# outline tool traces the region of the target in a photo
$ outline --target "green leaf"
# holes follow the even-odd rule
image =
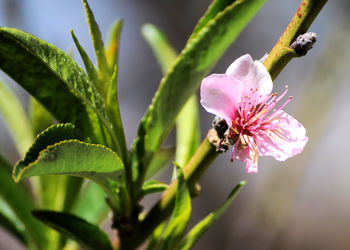
[[[28,239],[30,245],[37,245],[41,244],[45,242],[45,238],[43,229],[37,221],[31,216],[30,212],[34,207],[34,202],[31,194],[28,188],[24,183],[20,183],[16,184],[11,177],[11,173],[10,170],[11,166],[0,154],[0,198],[6,203],[8,207],[13,212],[9,213],[5,213],[8,219],[19,224],[18,220],[25,225],[25,233]],[[0,206],[0,210],[4,206]],[[1,213],[4,213],[3,209]]]
[[[155,26],[151,24],[145,24],[142,28],[142,34],[152,49],[153,52],[164,74],[168,71],[173,63],[174,63],[177,56],[177,52],[175,50],[169,43],[164,33]]]
[[[34,136],[35,135],[37,135],[44,130],[53,125],[53,118],[52,116],[35,98],[31,97],[30,100],[30,113],[32,128]]]
[[[80,243],[83,247],[94,250],[97,249],[112,250],[112,247],[107,235],[96,226],[87,222],[79,217],[66,213],[53,212],[53,211],[38,210],[32,212],[35,217],[64,235],[73,239]]]
[[[2,214],[1,209],[0,210],[0,226],[4,228],[10,234],[25,245],[27,244],[25,236],[24,228],[21,228],[9,218]]]
[[[191,158],[200,144],[200,127],[198,105],[198,100],[196,95],[192,95],[188,100],[176,119],[176,143],[177,141],[175,161],[181,166],[185,166]]]
[[[115,145],[118,145],[118,141],[106,112],[104,101],[89,81],[85,73],[71,57],[64,52],[52,45],[24,32],[15,29],[2,27],[0,30],[0,68],[15,80],[42,104],[61,122],[71,122],[75,124],[88,135],[93,137],[94,141],[103,142],[99,120],[100,119],[112,138]]]
[[[237,0],[214,0],[211,4],[208,9],[198,22],[194,29],[194,30],[191,35],[190,40],[196,37],[200,30],[206,26],[211,19],[215,18],[215,17],[218,13],[222,11],[227,7],[235,2]]]
[[[200,142],[200,135],[199,120],[198,105],[196,96],[192,95],[186,103],[176,119],[176,134],[177,138],[176,155],[175,160],[180,166],[184,166],[189,160],[194,153]],[[175,49],[171,46],[166,37],[158,28],[150,24],[145,24],[142,29],[142,33],[148,43],[151,47],[164,74],[170,69],[171,65],[175,62],[177,55]]]
[[[159,241],[160,237],[163,232],[166,225],[166,223],[164,222],[160,224],[159,224],[154,231],[153,231],[151,240],[150,240],[146,249],[147,250],[152,250],[156,249],[158,241]]]
[[[138,183],[142,183],[143,175],[152,155],[162,143],[174,122],[176,117],[187,100],[195,91],[198,87],[203,77],[207,75],[216,62],[223,54],[228,47],[236,38],[240,32],[254,16],[265,1],[266,0],[241,0],[233,3],[220,12],[213,18],[201,29],[197,33],[195,39],[191,39],[179,56],[169,72],[162,78],[159,88],[139,126],[138,136],[135,141],[133,147],[134,153],[132,158],[133,162],[134,179],[138,180]]]
[[[108,64],[112,72],[114,69],[115,65],[117,65],[118,58],[119,44],[121,30],[123,25],[123,21],[121,20],[116,20],[110,27],[107,42],[106,56]]]
[[[188,223],[190,218],[192,208],[191,207],[191,200],[190,195],[185,178],[184,178],[182,170],[180,167],[177,167],[177,173],[178,183],[175,202],[175,207],[173,213],[171,217],[168,225],[160,239],[159,246],[155,249],[164,249],[162,250],[173,249],[180,242],[185,232]]]
[[[0,78],[0,114],[2,114],[5,122],[9,130],[11,136],[15,144],[17,150],[22,157],[30,146],[33,140],[33,136],[29,119],[20,101],[14,93],[4,85]]]
[[[176,249],[187,250],[191,249],[194,245],[199,239],[212,225],[227,209],[235,198],[240,190],[246,183],[245,181],[241,181],[231,192],[228,197],[224,204],[220,206],[217,210],[211,213],[207,216],[191,229],[191,230],[186,236],[181,243]]]
[[[141,195],[142,197],[149,194],[161,192],[165,191],[168,187],[168,185],[164,183],[160,182],[156,180],[152,180],[145,182],[144,186],[143,184]]]
[[[81,217],[89,222],[94,224],[98,224],[104,220],[107,216],[109,209],[106,202],[106,195],[102,188],[93,182],[88,182],[86,186],[82,188],[82,189],[76,201],[72,210],[72,213],[76,215]]]
[[[101,34],[99,27],[91,10],[86,0],[82,0],[84,7],[87,20],[93,45],[95,51],[100,78],[102,80],[104,86],[107,81],[108,81],[110,76],[110,72],[107,61],[105,51],[105,49]],[[105,97],[107,93],[107,89],[103,89],[104,93],[101,95]],[[101,87],[103,88],[107,86],[105,86]]]
[[[26,161],[20,161],[15,167],[13,174],[14,179],[18,181],[22,179],[34,176],[58,174],[77,176],[90,179],[100,184],[104,187],[110,188],[111,180],[120,181],[123,177],[123,164],[117,155],[111,150],[101,145],[87,143],[77,140],[66,140],[49,146],[40,152],[37,159],[29,163]]]
[[[101,83],[98,77],[98,74],[94,66],[84,49],[80,44],[77,38],[74,33],[73,28],[71,31],[71,35],[76,46],[83,61],[86,71],[88,75],[89,79],[100,92],[100,94],[102,94],[101,85]]]
[[[145,178],[145,179],[149,179],[150,178],[160,171],[166,166],[170,165],[174,160],[175,150],[174,148],[159,148],[152,158],[151,162],[149,164]]]
[[[117,66],[115,66],[113,73],[110,80],[108,92],[107,103],[107,112],[110,118],[112,124],[112,128],[117,138],[117,142],[116,147],[117,147],[117,151],[122,159],[127,159],[127,153],[128,155],[123,125],[120,112],[119,105],[118,97],[116,80],[117,78]]]

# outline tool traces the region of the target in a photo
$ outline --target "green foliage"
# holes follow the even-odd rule
[[[82,0],[84,7],[90,31],[90,33],[92,41],[96,56],[99,74],[100,79],[104,82],[108,81],[109,77],[110,77],[111,73],[109,69],[106,57],[104,44],[103,42],[101,33],[98,25],[96,21],[95,20],[94,15],[89,6],[86,0]],[[106,86],[102,86],[103,93],[100,94],[104,97],[106,97],[107,91]]]
[[[193,94],[198,87],[202,78],[207,74],[227,48],[235,39],[241,31],[254,16],[265,1],[266,0],[244,0],[240,1],[236,1],[219,12],[208,22],[203,21],[204,27],[196,31],[196,36],[190,39],[169,72],[161,80],[159,88],[139,126],[138,135],[133,147],[134,152],[133,157],[133,179],[137,182],[142,182],[144,172],[150,160],[166,136],[174,122],[176,117],[191,94]]]
[[[164,183],[155,180],[152,180],[145,182],[142,188],[141,196],[146,196],[144,195],[160,192],[165,191],[168,187],[168,185]]]
[[[153,176],[164,168],[164,167],[169,165],[173,162],[175,153],[175,149],[173,148],[159,148],[155,154],[154,155],[151,161],[147,170],[145,178],[146,180]]]
[[[106,195],[102,188],[98,185],[93,182],[88,182],[82,189],[80,193],[76,199],[74,206],[72,210],[72,213],[84,219],[93,224],[98,224],[104,220],[107,216],[109,209],[106,202]]]
[[[223,205],[222,205],[215,211],[211,213],[207,216],[191,229],[189,233],[186,236],[181,243],[176,249],[187,250],[191,249],[194,245],[199,239],[212,225],[227,209],[233,201],[237,195],[240,190],[246,183],[245,181],[241,181],[231,192],[226,200]]]
[[[194,93],[186,103],[176,119],[176,138],[177,142],[176,149],[176,155],[175,160],[179,165],[184,166],[192,156],[199,145],[200,141],[200,136],[199,119],[197,99]],[[175,62],[177,55],[175,49],[171,46],[166,37],[158,28],[151,24],[145,24],[142,29],[142,34],[151,47],[164,74],[170,69],[171,65]]]
[[[177,172],[178,186],[177,186],[175,206],[173,213],[170,219],[168,224],[159,240],[158,245],[154,248],[161,250],[174,249],[176,245],[180,242],[184,234],[191,215],[191,200],[190,195],[185,178],[184,177],[182,169],[179,167],[176,168]]]
[[[30,192],[24,183],[19,183],[17,184],[12,180],[10,170],[10,165],[0,154],[0,198],[7,204],[6,207],[11,210],[11,213],[8,213],[3,210],[4,206],[0,206],[0,213],[4,215],[2,216],[7,218],[7,222],[12,221],[14,226],[19,225],[19,222],[25,226],[26,230],[22,230],[24,235],[28,241],[28,244],[33,246],[45,242],[44,233],[43,229],[31,215],[30,212],[34,207],[34,202],[32,196]]]
[[[77,48],[82,59],[88,76],[90,81],[93,83],[97,90],[98,89],[102,94],[102,90],[100,88],[102,87],[101,84],[100,80],[98,76],[98,72],[96,70],[94,66],[84,49],[80,44],[76,36],[75,35],[73,30],[71,30],[71,34],[74,42]]]
[[[123,21],[119,19],[119,20],[114,21],[109,30],[107,41],[106,56],[108,64],[112,72],[117,63],[118,59],[118,58],[120,36],[123,24]]]
[[[0,79],[0,114],[2,114],[9,130],[10,134],[13,139],[15,143],[16,149],[22,157],[31,144],[33,140],[31,125],[28,117],[25,112],[24,108],[22,106],[20,101],[17,97],[11,90],[6,87]]]
[[[77,241],[84,247],[91,250],[98,249],[111,250],[113,249],[109,240],[106,234],[97,227],[76,216],[69,214],[50,211],[40,210],[36,210],[38,211],[33,211],[33,215],[40,220],[49,226],[60,232],[66,236],[71,238]]]
[[[37,100],[32,97],[30,99],[30,117],[32,126],[33,134],[37,135],[44,130],[45,130],[52,125],[53,125],[53,118],[50,113],[46,110],[46,108],[41,105]],[[27,146],[26,150],[29,148]]]

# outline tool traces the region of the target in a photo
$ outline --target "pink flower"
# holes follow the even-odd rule
[[[291,99],[291,97],[276,109],[274,109],[278,102],[284,97],[287,92],[288,88],[278,97],[276,93],[271,93],[273,84],[270,76],[264,65],[258,61],[254,61],[248,54],[239,58],[230,65],[225,74],[213,74],[203,79],[201,86],[201,104],[207,111],[223,118],[229,126],[228,138],[234,146],[232,154],[231,161],[235,158],[246,163],[246,169],[247,173],[258,172],[258,155],[264,155],[273,156],[276,160],[283,161],[301,152],[308,141],[305,128],[294,118],[281,110]]]

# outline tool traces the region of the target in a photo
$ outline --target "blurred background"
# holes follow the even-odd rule
[[[306,127],[309,141],[303,153],[284,162],[277,162],[268,157],[260,159],[259,174],[246,174],[243,165],[238,162],[230,163],[230,153],[220,156],[202,179],[202,195],[193,200],[193,224],[220,205],[235,185],[241,180],[247,180],[248,184],[243,189],[233,204],[220,220],[207,232],[194,249],[244,250],[249,249],[350,249],[350,165],[348,161],[350,146],[349,136],[346,132],[350,123],[350,112],[345,110],[350,106],[350,98],[346,96],[350,91],[350,51],[348,46],[350,42],[350,2],[337,0],[328,2],[309,30],[318,34],[318,41],[306,57],[292,60],[276,80],[274,88],[279,93],[289,84],[289,94],[295,97],[285,109]],[[210,0],[169,0],[157,1],[89,0],[104,37],[112,21],[119,17],[124,20],[121,42],[118,83],[120,106],[129,146],[132,142],[139,122],[151,100],[161,77],[161,72],[150,49],[140,34],[140,27],[147,22],[152,23],[162,29],[177,50],[181,51],[195,24],[211,2]],[[70,35],[72,28],[91,58],[94,56],[82,5],[80,0],[0,0],[0,26],[16,27],[47,41],[72,54],[82,66],[81,61]],[[217,64],[212,72],[223,73],[233,60],[247,52],[258,59],[271,49],[296,11],[300,0],[268,0],[261,10]],[[0,151],[16,162],[18,156],[0,115]],[[0,249],[19,249],[23,248],[0,229]],[[202,139],[211,126],[212,116],[201,109]],[[24,90],[2,74],[9,86],[22,97],[23,102],[27,107],[28,97]],[[171,170],[169,165],[169,171],[165,171],[161,178],[170,180]],[[174,138],[172,134],[167,144],[174,144]],[[145,201],[145,207],[150,206],[152,201]]]

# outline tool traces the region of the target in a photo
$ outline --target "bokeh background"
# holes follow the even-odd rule
[[[284,162],[277,162],[269,158],[261,158],[258,174],[247,175],[242,164],[229,162],[230,153],[220,156],[202,179],[202,195],[193,200],[193,224],[220,205],[234,186],[241,180],[247,180],[248,184],[243,189],[236,200],[223,217],[207,232],[194,249],[244,250],[249,249],[338,249],[350,249],[350,168],[349,163],[350,137],[348,132],[350,121],[350,99],[348,95],[350,91],[350,49],[350,2],[345,0],[328,2],[309,30],[318,33],[318,41],[306,57],[292,60],[276,80],[274,87],[277,92],[281,92],[285,85],[289,84],[289,94],[294,96],[293,101],[284,109],[306,126],[309,141],[303,153]],[[103,35],[106,35],[110,24],[117,18],[124,18],[119,63],[119,96],[121,111],[129,146],[135,136],[138,124],[152,98],[162,76],[155,59],[140,33],[140,27],[145,23],[153,23],[164,31],[176,49],[181,51],[195,24],[210,3],[210,0],[165,0],[161,1],[155,0],[89,0]],[[0,0],[0,26],[16,27],[45,40],[74,55],[77,61],[82,65],[81,61],[70,36],[70,28],[74,30],[84,48],[94,58],[81,0]],[[234,59],[249,52],[255,58],[260,58],[273,47],[298,7],[300,0],[268,0],[261,10],[217,64],[212,72],[223,73]],[[0,115],[0,151],[15,161],[19,158]],[[20,245],[0,229],[0,249],[24,249]],[[213,117],[201,108],[202,139],[210,127]],[[12,89],[22,97],[24,105],[28,107],[28,97],[24,90],[1,74]],[[160,178],[168,181],[172,172],[169,165],[169,171],[165,171]],[[146,207],[151,205],[152,200],[143,202]],[[173,134],[167,143],[174,144]]]

